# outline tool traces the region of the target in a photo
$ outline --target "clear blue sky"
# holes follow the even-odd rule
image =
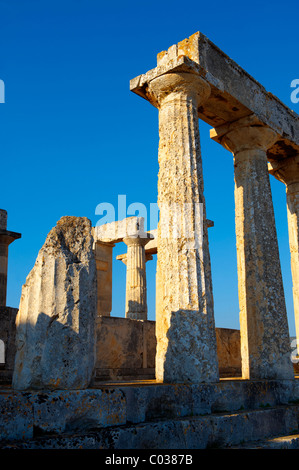
[[[86,216],[95,224],[99,220],[94,210],[99,203],[109,202],[117,206],[118,195],[126,195],[128,204],[140,201],[148,207],[157,200],[158,112],[154,107],[129,91],[129,80],[156,66],[156,54],[199,30],[287,105],[299,113],[299,104],[290,103],[291,81],[299,77],[298,62],[298,1],[226,1],[155,1],[105,2],[98,0],[0,0],[0,77],[5,83],[5,104],[0,104],[1,137],[0,142],[1,168],[1,189],[0,208],[8,210],[8,229],[22,233],[22,238],[10,246],[8,281],[8,305],[18,307],[22,286],[48,233],[63,215]],[[209,138],[209,126],[200,122],[207,216],[214,221],[216,227],[209,229],[215,305],[216,327],[239,328],[234,217],[234,188],[232,155]],[[285,186],[271,178],[290,330],[294,334],[293,308],[285,194]],[[114,278],[113,315],[124,316],[125,288],[125,266],[119,261],[114,261]],[[147,262],[149,319],[154,319],[155,261]],[[115,248],[115,255],[125,251],[125,246],[120,244]]]

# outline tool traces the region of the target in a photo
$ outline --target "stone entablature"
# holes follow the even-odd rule
[[[209,99],[198,108],[198,117],[213,127],[217,127],[244,117],[254,113],[262,125],[267,125],[279,134],[279,139],[268,149],[267,153],[270,158],[277,158],[286,154],[293,155],[298,152],[299,144],[299,116],[271,93],[267,92],[265,88],[199,31],[188,38],[172,46],[166,51],[160,52],[157,56],[157,67],[131,80],[130,85],[130,90],[148,100],[148,84],[155,78],[175,69],[182,71],[186,69],[203,77],[209,85],[211,90]]]

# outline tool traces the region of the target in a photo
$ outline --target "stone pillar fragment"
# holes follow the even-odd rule
[[[196,383],[217,381],[219,377],[214,319],[210,261],[208,243],[207,224],[203,223],[203,238],[198,249],[193,243],[201,230],[200,221],[196,214],[199,207],[203,206],[203,220],[206,221],[197,109],[209,97],[210,86],[196,73],[170,72],[158,77],[149,82],[147,90],[148,99],[159,108],[159,157],[158,204],[160,211],[160,218],[158,226],[158,245],[156,303],[156,330],[157,342],[156,365],[156,377],[158,381],[175,383],[186,382]],[[187,225],[191,230],[191,234],[186,231]]]
[[[269,172],[286,185],[287,207],[288,226],[289,234],[289,240],[291,256],[291,265],[293,285],[293,290],[294,308],[296,332],[297,341],[299,341],[299,155],[293,157],[289,157],[268,163]]]
[[[0,210],[0,307],[6,307],[7,283],[8,259],[8,246],[15,240],[21,237],[21,234],[15,232],[7,231],[7,210]]]
[[[125,237],[123,241],[127,246],[126,267],[127,265],[126,282],[126,318],[138,320],[147,320],[147,296],[146,273],[146,267],[145,246],[150,240],[150,236],[145,235],[142,237],[138,235]]]
[[[27,277],[26,282],[22,289],[20,305],[16,321],[16,354],[13,378],[13,388],[21,390],[32,389],[83,389],[89,386],[93,377],[95,361],[96,282],[96,268],[90,222],[87,218],[63,217],[49,233],[44,244],[39,253],[35,265]]]
[[[97,313],[98,317],[103,316],[110,316],[112,308],[112,259],[113,247],[116,245],[112,243],[99,242],[99,240],[95,245],[95,253],[97,273]]]
[[[242,363],[242,375],[244,379],[285,379],[294,377],[292,364],[290,358],[290,344],[287,318],[276,231],[272,198],[267,163],[266,151],[277,140],[277,136],[273,130],[260,124],[254,116],[250,116],[217,129],[210,134],[234,154],[235,183],[235,212],[240,313],[241,349]]]

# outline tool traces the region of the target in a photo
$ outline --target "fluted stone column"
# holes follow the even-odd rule
[[[150,241],[150,237],[144,236],[145,237],[133,236],[124,237],[123,241],[127,246],[127,254],[125,263],[127,267],[126,280],[126,318],[138,320],[147,320],[147,296],[146,273],[146,268],[145,245]]]
[[[276,231],[271,191],[267,163],[266,151],[277,140],[277,136],[270,128],[260,125],[254,116],[250,116],[226,126],[216,129],[215,133],[222,144],[234,154],[235,183],[235,213],[240,312],[242,375],[244,379],[285,379],[294,377],[292,364],[290,358],[290,342]]]
[[[113,243],[108,243],[97,241],[95,245],[95,254],[97,274],[97,317],[106,316],[110,316],[112,308],[112,259],[113,247],[116,245]]]
[[[296,332],[297,341],[299,338],[299,155],[286,158],[275,162],[274,161],[268,164],[269,172],[286,185],[287,205],[288,226],[289,234],[289,240],[291,256],[291,265],[293,284],[293,290],[294,308]]]
[[[156,332],[157,342],[156,365],[156,377],[158,381],[175,383],[186,382],[196,383],[201,382],[211,382],[219,380],[214,319],[210,259],[208,245],[207,224],[203,223],[203,238],[199,249],[192,243],[201,230],[196,212],[199,206],[203,206],[203,217],[205,221],[205,203],[203,193],[203,179],[197,109],[210,95],[210,87],[199,75],[192,73],[177,73],[171,72],[154,79],[149,83],[148,94],[159,110],[159,157],[158,204],[160,211],[160,218],[158,226],[158,244],[156,306]],[[185,232],[186,225],[191,227],[193,231],[190,244],[190,235]]]
[[[8,257],[8,246],[15,240],[21,237],[21,234],[15,232],[7,231],[7,211],[0,208],[0,307],[6,306],[7,286]]]

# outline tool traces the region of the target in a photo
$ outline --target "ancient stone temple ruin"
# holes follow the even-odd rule
[[[264,88],[201,33],[197,33],[157,55],[157,67],[131,80],[130,90],[157,108],[159,117],[159,146],[158,203],[160,214],[157,230],[146,232],[142,217],[132,217],[94,228],[86,218],[63,217],[50,232],[24,285],[16,321],[15,360],[12,380],[5,380],[0,397],[0,426],[2,447],[13,445],[17,448],[184,449],[219,447],[299,447],[299,385],[291,347],[270,184],[272,175],[286,186],[296,329],[299,336],[299,231],[299,117]],[[214,222],[207,220],[198,119],[211,125],[210,137],[231,153],[234,162],[236,239],[240,322],[240,331],[215,328],[212,275],[209,250],[208,232]],[[125,252],[116,258],[126,266],[126,308],[123,318],[111,317],[113,248],[119,242],[124,242]],[[147,319],[146,263],[157,255],[155,322]]]

